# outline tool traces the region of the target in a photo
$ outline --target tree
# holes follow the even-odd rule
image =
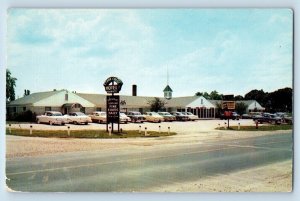
[[[201,92],[197,92],[196,91],[195,96],[203,96],[203,93]]]
[[[207,99],[211,99],[209,94],[206,92],[202,93],[204,92],[198,92],[194,95],[197,96],[202,96]]]
[[[164,110],[164,106],[166,103],[166,102],[156,97],[154,99],[148,102],[149,105],[150,103],[150,110],[156,112]]]
[[[222,100],[222,95],[220,94],[215,90],[213,91],[211,91],[210,96],[211,100]]]
[[[265,100],[266,94],[262,89],[260,90],[255,90],[257,89],[253,90],[252,90],[245,95],[245,100],[255,100],[262,104],[263,104]]]
[[[243,97],[243,96],[239,95],[235,96],[234,99],[236,101],[245,99]]]
[[[16,82],[17,78],[12,77],[10,70],[6,69],[6,101],[9,102],[15,100],[15,90]]]
[[[241,115],[245,113],[246,113],[246,112],[248,105],[242,102],[238,103],[235,104],[235,109],[237,113]]]
[[[281,88],[283,89],[279,89],[269,94],[269,96],[268,101],[270,106],[269,110],[272,112],[292,112],[292,100],[293,92],[291,88]]]

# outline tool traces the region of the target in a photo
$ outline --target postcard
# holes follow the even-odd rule
[[[13,192],[228,192],[292,192],[293,186],[293,11],[289,9],[229,9],[38,9],[12,8],[7,11],[7,58],[6,81],[6,189]]]

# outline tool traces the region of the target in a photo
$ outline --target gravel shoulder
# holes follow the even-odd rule
[[[194,181],[175,184],[171,185],[161,186],[158,188],[154,188],[148,189],[145,191],[164,192],[292,192],[292,160],[276,163],[254,168],[243,170],[237,172],[226,174],[210,176],[203,178],[198,179]]]

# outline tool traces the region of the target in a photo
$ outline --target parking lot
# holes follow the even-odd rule
[[[227,121],[223,120],[215,119],[213,120],[201,120],[195,121],[179,122],[177,121],[173,122],[151,123],[147,122],[141,123],[136,123],[120,124],[120,128],[124,130],[139,130],[141,126],[141,131],[144,131],[146,127],[148,131],[159,131],[159,126],[161,129],[161,131],[168,131],[168,127],[170,127],[170,131],[180,133],[191,133],[205,131],[212,131],[219,126],[224,127],[226,122],[227,127]],[[71,130],[89,130],[106,129],[106,124],[92,123],[87,124],[89,125],[81,125],[67,124],[62,126],[58,125],[38,124],[34,123],[30,124],[26,123],[27,124],[11,124],[11,128],[15,128],[30,129],[31,125],[33,130],[67,130],[69,126]],[[253,120],[249,119],[243,119],[241,120],[230,120],[230,126],[236,126],[240,123],[241,126],[254,125]],[[118,129],[117,128],[117,124],[114,124],[114,130]]]

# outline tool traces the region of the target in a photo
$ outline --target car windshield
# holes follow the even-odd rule
[[[60,113],[52,113],[52,116],[62,116],[62,114]]]
[[[172,115],[170,113],[166,112],[160,112],[157,114],[164,115]]]
[[[80,112],[76,112],[76,114],[75,112],[76,116],[86,116],[84,113]]]
[[[186,112],[187,115],[194,115],[190,112]]]

